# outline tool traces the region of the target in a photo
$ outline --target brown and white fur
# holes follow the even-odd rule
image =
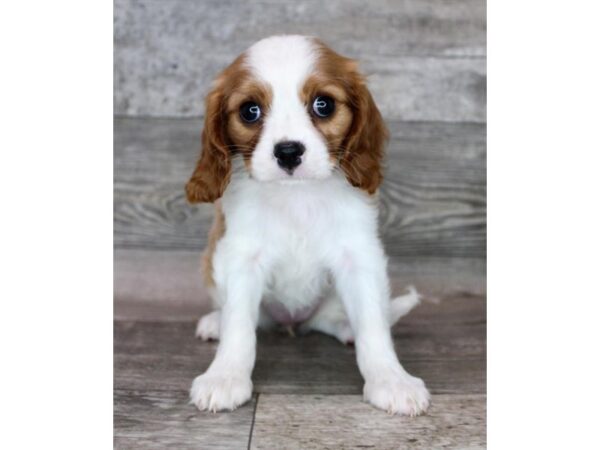
[[[255,362],[257,326],[298,323],[301,331],[315,330],[333,335],[343,342],[355,342],[358,366],[365,381],[364,399],[389,413],[416,415],[426,411],[430,396],[422,380],[407,373],[399,363],[391,340],[390,325],[420,301],[415,291],[391,301],[386,258],[377,230],[377,191],[382,179],[382,161],[387,130],[355,62],[334,52],[317,39],[301,36],[276,36],[259,41],[235,60],[217,79],[207,98],[201,156],[186,189],[189,202],[216,202],[216,216],[203,262],[204,280],[218,309],[199,320],[197,335],[220,340],[216,355],[208,370],[193,381],[190,400],[201,410],[232,410],[250,399],[252,391],[251,373]],[[250,123],[240,113],[250,103],[260,108],[260,118]],[[301,150],[291,161],[274,150],[281,143]],[[316,99],[328,98],[328,102],[316,104]],[[330,111],[326,118],[316,112]]]

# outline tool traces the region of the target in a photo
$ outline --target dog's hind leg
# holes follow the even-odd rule
[[[342,303],[340,299],[334,294],[329,295],[331,296],[326,297],[319,307],[311,317],[299,327],[299,331],[303,334],[312,331],[316,331],[333,336],[344,344],[350,344],[354,342],[354,336]]]
[[[316,312],[305,322],[300,327],[300,333],[307,333],[310,331],[316,331],[333,336],[344,344],[350,344],[354,342],[354,335],[341,300],[334,293],[324,301]],[[390,302],[389,313],[389,320],[390,326],[393,326],[399,319],[407,314],[416,306],[420,303],[420,297],[415,288],[410,286],[407,294],[393,298]]]
[[[390,325],[393,326],[399,319],[407,314],[416,306],[420,303],[421,297],[413,286],[407,287],[408,293],[404,295],[396,297],[390,301],[389,315]]]
[[[218,340],[219,338],[220,319],[221,313],[220,309],[217,309],[201,317],[198,322],[196,327],[195,336],[205,341],[214,340]]]

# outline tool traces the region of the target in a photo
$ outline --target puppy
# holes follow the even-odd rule
[[[377,191],[382,181],[382,161],[387,130],[355,62],[336,53],[315,38],[300,36],[275,36],[259,41],[247,50],[219,75],[207,97],[201,155],[185,191],[190,202],[215,202],[216,215],[203,261],[203,278],[218,309],[199,320],[197,335],[220,340],[216,355],[208,370],[193,381],[190,400],[201,410],[233,410],[251,398],[252,386],[251,375],[255,361],[257,326],[298,325],[301,332],[315,330],[335,336],[340,342],[355,342],[358,367],[365,381],[364,400],[390,413],[417,415],[427,410],[430,396],[422,380],[407,373],[396,358],[389,326],[419,301],[415,291],[391,302],[385,255],[378,233]]]

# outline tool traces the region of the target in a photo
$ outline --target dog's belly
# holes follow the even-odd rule
[[[277,322],[286,325],[301,323],[309,319],[332,289],[331,278],[327,270],[308,258],[300,258],[296,257],[283,260],[277,265],[266,288],[262,304],[267,313]]]
[[[321,302],[317,300],[313,304],[296,309],[290,310],[287,304],[274,300],[263,303],[264,308],[272,319],[276,322],[283,325],[293,325],[301,323],[309,319],[314,313]]]

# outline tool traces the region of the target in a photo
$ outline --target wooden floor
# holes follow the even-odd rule
[[[362,379],[355,364],[355,349],[319,333],[295,338],[283,333],[259,333],[257,361],[253,376],[255,394],[251,402],[230,413],[198,412],[188,401],[188,389],[193,378],[207,368],[218,344],[202,342],[194,338],[195,317],[185,320],[151,321],[117,320],[114,327],[115,337],[115,448],[224,448],[304,449],[345,448],[485,448],[486,321],[484,297],[464,294],[442,298],[439,304],[426,302],[395,326],[393,333],[397,352],[408,371],[424,379],[433,395],[432,404],[427,415],[415,418],[390,416],[361,401]]]

